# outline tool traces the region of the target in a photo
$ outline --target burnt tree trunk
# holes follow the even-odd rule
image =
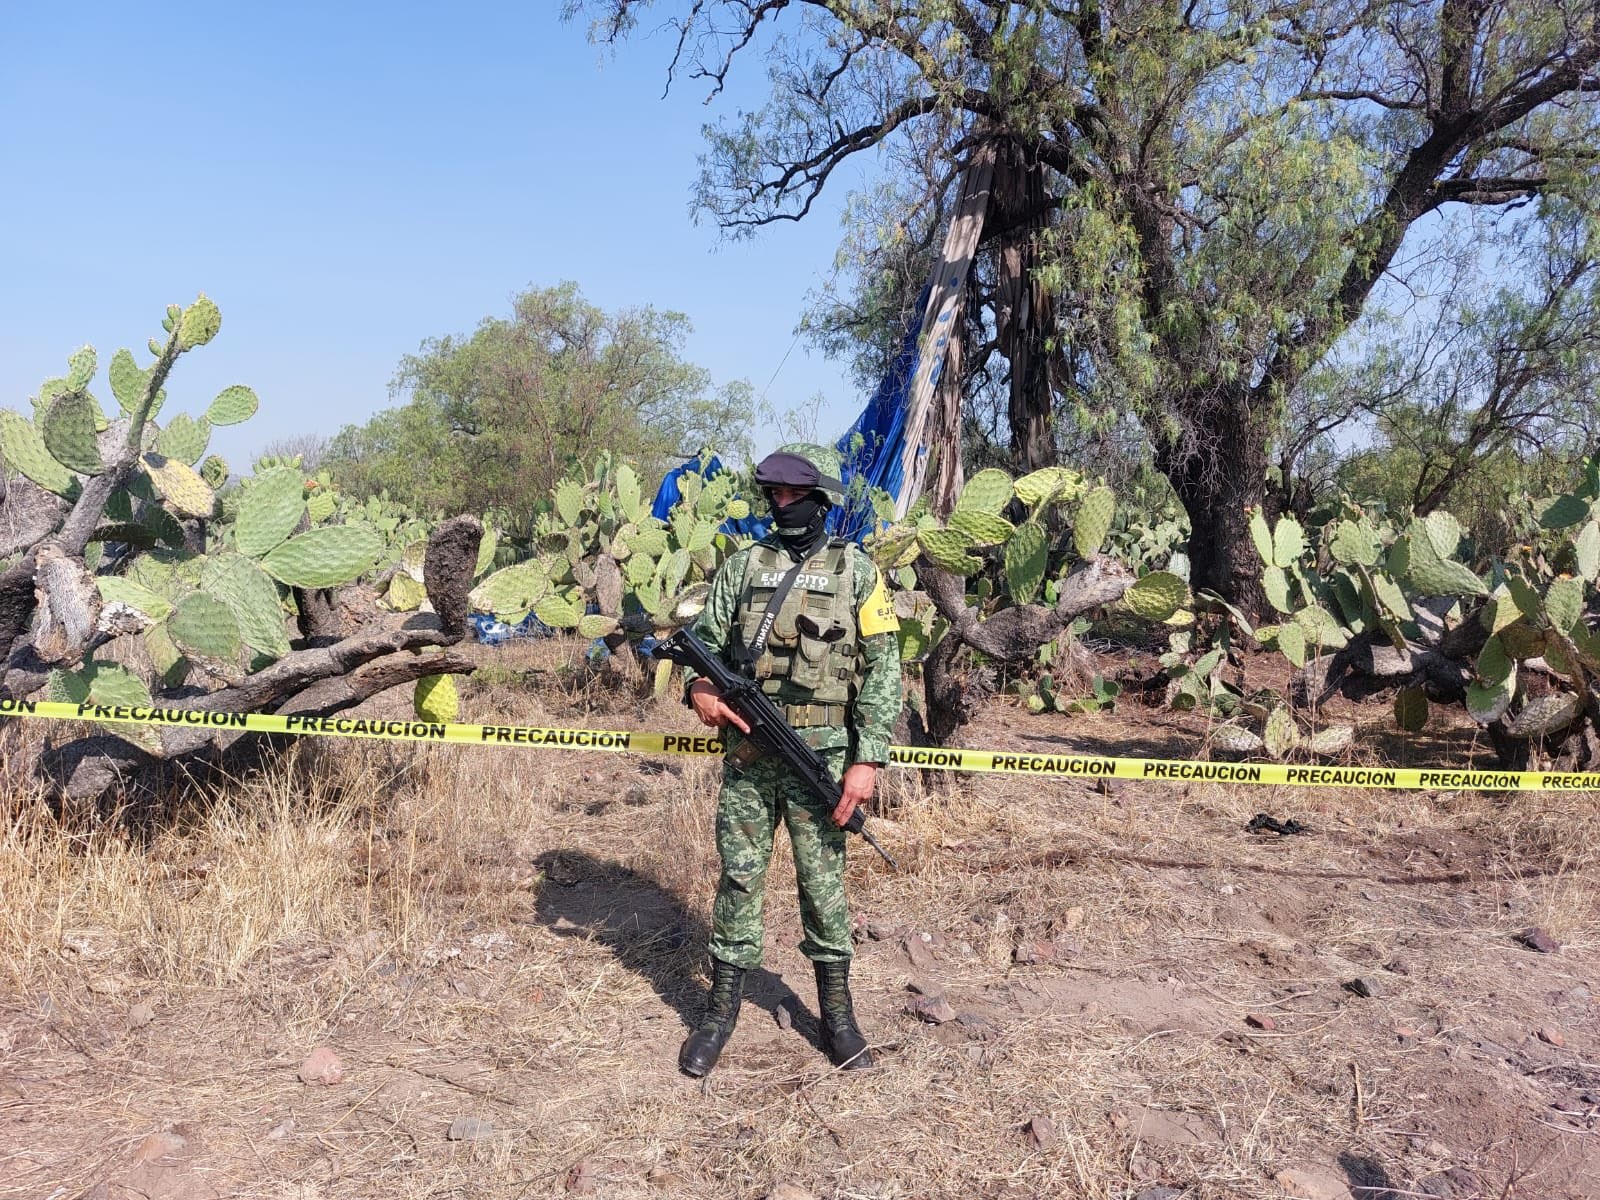
[[[1021,473],[1056,464],[1058,458],[1053,430],[1053,405],[1050,339],[1056,324],[1054,299],[1039,282],[1040,236],[1050,209],[1042,167],[1018,141],[1001,142],[994,170],[989,219],[997,240],[996,322],[999,347],[1009,362],[1010,390],[1008,413],[1013,459]]]

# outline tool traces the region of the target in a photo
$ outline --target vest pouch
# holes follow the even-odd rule
[[[834,653],[833,644],[846,636],[847,631],[839,626],[822,627],[808,614],[803,613],[797,618],[798,650],[790,676],[792,683],[811,691],[819,690],[828,679],[828,668]]]

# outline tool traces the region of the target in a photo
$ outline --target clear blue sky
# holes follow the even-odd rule
[[[87,341],[102,357],[129,345],[143,364],[165,306],[207,292],[224,313],[220,337],[179,362],[168,404],[197,414],[222,386],[246,382],[260,393],[263,409],[246,425],[217,430],[211,445],[241,471],[265,441],[306,432],[329,434],[393,403],[387,388],[398,360],[428,337],[470,331],[484,315],[505,315],[514,292],[570,279],[605,309],[644,304],[686,312],[696,329],[685,354],[721,382],[744,377],[761,391],[791,346],[804,298],[830,272],[843,196],[860,175],[835,178],[833,199],[801,224],[776,226],[752,241],[726,243],[688,213],[704,121],[762,102],[766,80],[752,58],[731,94],[706,107],[703,90],[680,85],[661,98],[672,42],[663,35],[637,39],[614,57],[588,44],[583,23],[561,24],[555,0],[463,5],[290,3],[167,10],[120,3],[0,5],[0,371],[0,404],[23,409],[43,378],[64,373],[66,354]],[[824,390],[837,433],[862,405],[839,366],[809,355],[796,346],[767,395],[781,411]],[[93,389],[107,408],[113,404],[103,370]],[[759,430],[757,451],[771,448],[775,431]]]

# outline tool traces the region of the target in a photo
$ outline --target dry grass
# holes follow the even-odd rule
[[[19,787],[0,835],[0,1197],[296,1197],[764,1196],[785,1179],[821,1197],[1132,1197],[1161,1184],[1193,1197],[1282,1197],[1281,1171],[1318,1169],[1370,1196],[1419,1194],[1444,1169],[1469,1172],[1485,1194],[1530,1197],[1598,1195],[1600,822],[1593,799],[1123,786],[1105,794],[1071,782],[999,776],[940,782],[897,773],[883,835],[908,869],[894,876],[864,852],[852,856],[853,902],[875,933],[856,959],[857,1002],[884,1066],[857,1077],[831,1071],[808,1037],[815,1008],[781,839],[768,906],[769,952],[723,1064],[702,1084],[678,1075],[673,1056],[700,997],[704,922],[714,881],[715,763],[506,749],[305,742],[285,761],[214,796],[175,795],[156,813],[66,829]],[[623,700],[577,669],[574,648],[547,645],[502,652],[465,697],[472,718],[627,728],[688,728],[687,713]],[[1159,713],[1033,720],[997,704],[973,735],[975,744],[1060,744],[1088,751],[1193,743],[1196,732]],[[944,992],[963,1019],[934,1028],[902,1013],[909,983]],[[339,1051],[349,1075],[333,1088],[301,1085],[295,1069],[319,1043]],[[1260,840],[1241,831],[1257,810],[1310,823],[1310,837]],[[1512,936],[1537,923],[1566,943],[1559,956],[1533,955]],[[451,1142],[445,1133],[460,1116],[492,1122],[489,1138]],[[1014,963],[1018,943],[1057,948],[1054,962]],[[931,959],[912,958],[902,939],[932,934]],[[1340,985],[1360,975],[1379,993],[1360,1000]],[[1036,1146],[1022,1130],[1047,1117],[1055,1128]]]

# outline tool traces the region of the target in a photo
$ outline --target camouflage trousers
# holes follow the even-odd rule
[[[726,763],[717,812],[717,844],[723,870],[714,902],[710,954],[744,969],[758,967],[762,961],[764,892],[777,822],[781,818],[788,831],[795,865],[804,938],[799,945],[802,953],[815,961],[847,961],[853,954],[844,884],[846,834],[789,769],[773,758],[762,758],[744,769]],[[843,773],[845,749],[821,751],[836,779]]]

